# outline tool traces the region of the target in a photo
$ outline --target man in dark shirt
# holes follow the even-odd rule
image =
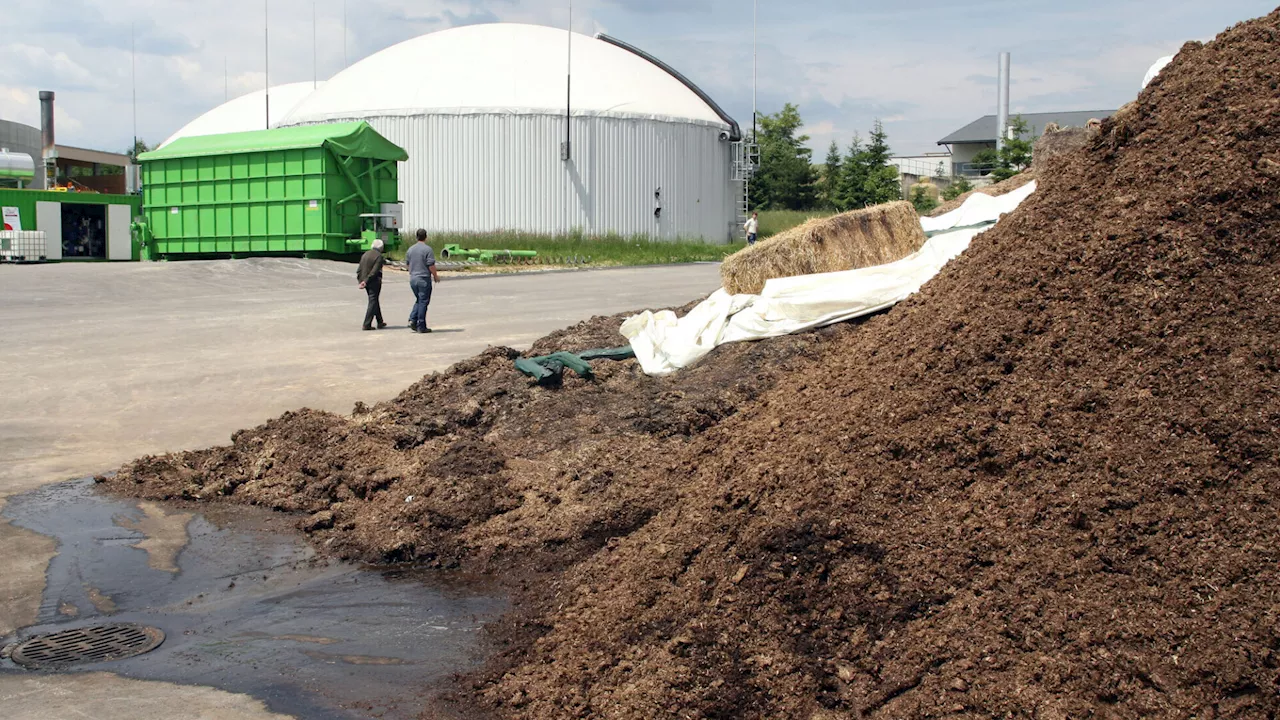
[[[438,284],[439,280],[433,249],[426,243],[427,233],[424,229],[418,229],[416,234],[417,243],[406,251],[405,260],[410,276],[410,287],[415,297],[415,303],[409,319],[409,327],[414,331],[420,333],[429,333],[433,331],[427,325],[426,316],[432,293],[433,281]]]
[[[383,254],[384,243],[380,238],[373,242],[371,249],[364,253],[360,261],[357,276],[361,288],[366,290],[368,297],[368,303],[362,329],[366,331],[373,330],[373,322],[376,317],[378,329],[386,328],[380,306],[380,294],[383,276],[384,259]]]

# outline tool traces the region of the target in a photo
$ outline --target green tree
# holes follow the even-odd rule
[[[998,182],[1008,179],[1020,173],[1031,165],[1033,146],[1032,141],[1022,137],[1027,133],[1028,127],[1026,121],[1020,116],[1015,116],[1010,122],[1011,137],[1005,140],[999,151],[995,153],[997,167],[991,172],[991,176]]]
[[[830,145],[822,171],[822,175],[818,187],[818,200],[822,207],[833,210],[839,208],[839,192],[841,181],[842,159],[838,144],[833,140]]]
[[[902,194],[898,169],[889,163],[891,153],[887,140],[887,135],[880,120],[876,120],[870,135],[870,141],[865,148],[862,161],[866,169],[865,191],[866,205],[874,205],[902,199]]]
[[[130,161],[136,164],[138,155],[149,151],[156,148],[150,146],[142,139],[135,139],[133,147],[125,153],[130,159]]]
[[[943,198],[948,201],[953,200],[966,193],[974,189],[972,185],[964,176],[957,176],[950,184],[949,186],[942,191]]]
[[[988,148],[980,151],[974,155],[971,161],[973,165],[982,167],[985,169],[979,172],[984,175],[988,175],[1000,164],[1000,157],[998,153],[995,149]]]
[[[760,132],[756,140],[760,148],[760,166],[752,181],[750,192],[751,205],[758,210],[801,210],[813,208],[815,201],[815,174],[811,164],[812,151],[805,146],[810,137],[799,133],[803,123],[797,106],[788,103],[777,114],[761,116],[759,120]]]
[[[843,212],[862,207],[866,204],[865,192],[866,168],[863,162],[864,156],[864,147],[860,135],[855,132],[843,158],[834,197],[834,209]]]
[[[912,188],[911,197],[911,202],[919,214],[923,215],[938,207],[938,202],[927,190],[925,184],[917,184]]]

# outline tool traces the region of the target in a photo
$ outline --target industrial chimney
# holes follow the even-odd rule
[[[1007,138],[1009,125],[1010,83],[1010,53],[1002,52],[999,56],[998,100],[996,149],[1002,148]]]
[[[40,91],[39,96],[41,111],[41,124],[42,158],[44,162],[44,189],[51,189],[56,182],[56,165],[57,153],[55,141],[54,110],[54,103],[55,93],[51,91]]]

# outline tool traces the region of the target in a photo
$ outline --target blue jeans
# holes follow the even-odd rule
[[[410,287],[415,297],[415,302],[409,318],[409,326],[421,329],[426,329],[426,315],[432,292],[432,282],[430,277],[410,277]]]

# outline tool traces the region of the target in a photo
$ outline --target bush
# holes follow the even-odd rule
[[[938,201],[927,190],[925,185],[918,184],[912,189],[911,196],[911,201],[917,212],[922,215],[927,213],[938,207]]]
[[[949,186],[942,191],[943,198],[947,201],[955,200],[962,195],[973,190],[973,186],[964,176],[959,176],[954,179]]]

